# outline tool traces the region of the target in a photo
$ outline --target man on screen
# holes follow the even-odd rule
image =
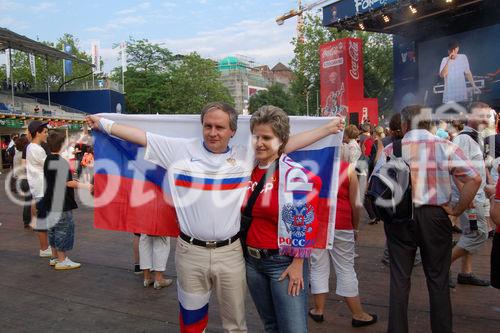
[[[452,102],[462,102],[468,100],[465,77],[465,75],[473,88],[475,93],[481,93],[480,89],[475,85],[472,74],[470,70],[468,59],[466,55],[462,54],[458,54],[459,46],[457,42],[453,42],[448,45],[448,56],[443,58],[440,67],[440,71],[439,73],[440,77],[444,79],[443,103]]]

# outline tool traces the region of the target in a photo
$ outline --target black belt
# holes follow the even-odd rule
[[[228,239],[221,241],[205,241],[196,239],[187,235],[182,232],[180,232],[180,238],[185,241],[193,245],[209,248],[211,249],[229,245],[239,239],[240,237],[239,233]]]
[[[274,255],[278,255],[280,250],[276,249],[260,249],[247,246],[247,250],[248,254],[254,258],[259,259],[264,259]]]

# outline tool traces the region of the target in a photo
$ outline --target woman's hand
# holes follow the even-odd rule
[[[345,121],[343,117],[341,117],[335,116],[337,117],[333,117],[331,121],[328,124],[329,130],[331,134],[336,134],[344,130],[345,125]]]
[[[299,292],[304,289],[303,268],[303,264],[304,258],[294,258],[292,262],[282,274],[279,279],[279,281],[284,280],[288,275],[289,281],[288,290],[288,294],[293,296],[297,296],[301,293]]]

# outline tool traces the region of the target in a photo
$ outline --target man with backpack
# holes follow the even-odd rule
[[[480,102],[473,102],[470,107],[470,111],[467,117],[467,122],[463,129],[452,141],[461,148],[465,155],[473,164],[473,166],[480,176],[482,181],[479,190],[474,198],[474,206],[459,216],[460,227],[463,231],[459,240],[452,252],[452,262],[462,257],[462,263],[460,272],[457,277],[458,284],[466,284],[478,286],[489,286],[489,281],[480,279],[473,274],[472,269],[472,255],[479,250],[488,238],[487,212],[489,207],[484,188],[486,184],[486,169],[484,159],[484,147],[478,131],[487,126],[490,113],[490,108],[487,104]],[[454,184],[453,188],[452,203],[458,199],[460,188]],[[454,289],[455,283],[450,279],[449,285]]]
[[[404,177],[405,165],[407,177],[406,186],[402,182],[394,182],[393,186],[400,202],[389,207],[391,200],[386,203],[388,213],[384,221],[384,228],[386,233],[390,258],[390,302],[388,332],[408,333],[407,313],[412,271],[417,247],[420,247],[423,267],[426,277],[430,301],[430,315],[432,332],[452,333],[452,314],[448,278],[451,261],[452,239],[452,227],[448,215],[458,216],[468,208],[481,184],[481,179],[459,147],[448,141],[439,138],[430,133],[431,119],[429,112],[418,105],[404,107],[401,113],[403,139],[387,146],[383,151],[388,160],[397,159],[393,165],[398,168],[395,174]],[[450,204],[452,183],[457,180],[464,185],[455,206]],[[401,210],[410,210],[402,215]]]

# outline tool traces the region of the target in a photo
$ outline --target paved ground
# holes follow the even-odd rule
[[[133,255],[131,234],[94,229],[91,209],[81,208],[76,211],[76,246],[69,256],[83,265],[80,270],[61,272],[55,271],[48,266],[47,260],[37,258],[37,242],[34,233],[23,229],[21,219],[21,208],[13,205],[6,197],[4,190],[4,174],[0,178],[0,279],[0,332],[124,332],[177,332],[179,328],[177,316],[176,286],[158,291],[151,288],[143,289],[141,277],[132,274]],[[389,277],[388,268],[380,263],[384,243],[383,226],[362,224],[361,237],[358,249],[357,269],[363,305],[368,312],[377,313],[380,319],[379,323],[371,327],[356,329],[350,328],[350,315],[342,299],[331,293],[327,301],[326,321],[322,325],[310,322],[310,332],[385,332],[387,321]],[[452,293],[455,332],[461,333],[472,332],[491,333],[500,331],[500,291],[493,288],[459,286]],[[412,332],[430,332],[428,298],[422,269],[418,266],[414,273],[409,317]],[[474,266],[478,276],[487,277],[489,273],[489,254],[492,242],[488,243],[477,257]],[[248,296],[247,317],[249,332],[262,332],[262,327],[254,306]],[[210,319],[208,332],[222,332],[215,298],[210,306]],[[172,250],[166,272],[168,276],[175,278]],[[335,290],[335,276],[331,277],[331,290]],[[453,268],[455,276],[458,268],[458,262]]]

